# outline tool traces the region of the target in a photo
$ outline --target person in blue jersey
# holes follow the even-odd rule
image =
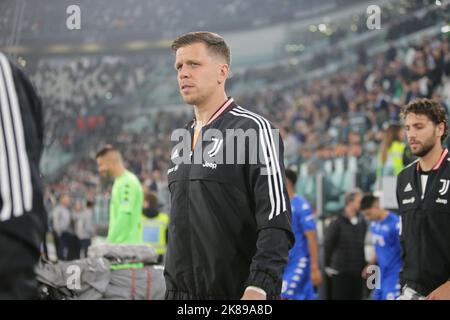
[[[318,246],[315,219],[310,205],[305,198],[295,194],[295,186],[297,179],[297,175],[293,170],[287,169],[286,171],[287,189],[289,197],[291,201],[292,215],[292,227],[295,237],[295,242],[294,246],[289,253],[289,260],[284,272],[281,297],[285,299],[306,300],[315,299],[314,286],[318,286],[321,282],[321,275],[318,264]]]
[[[380,203],[378,198],[371,194],[367,194],[362,198],[360,208],[367,220],[371,221],[370,228],[372,236],[372,241],[375,247],[375,257],[371,264],[378,264],[380,273],[380,286],[374,290],[373,300],[395,300],[400,294],[399,275],[402,263],[400,258],[402,257],[400,239],[400,219],[398,215],[380,207]]]

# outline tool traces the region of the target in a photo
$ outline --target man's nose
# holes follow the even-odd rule
[[[411,135],[407,135],[407,140],[410,142],[416,141],[416,135],[414,134],[409,134]]]
[[[189,78],[189,73],[188,73],[186,68],[184,66],[180,68],[179,71],[179,77],[180,79],[184,79]]]

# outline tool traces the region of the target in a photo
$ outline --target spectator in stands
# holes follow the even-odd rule
[[[405,104],[408,104],[409,102],[419,98],[423,98],[426,97],[426,93],[425,95],[421,90],[419,81],[412,81],[407,87],[406,97],[405,100]]]
[[[291,129],[287,126],[280,130],[282,138],[284,142],[285,150],[284,154],[285,158],[285,163],[287,167],[291,164],[296,164],[297,158],[298,160],[299,143],[296,137],[291,133]]]
[[[391,40],[389,43],[389,47],[385,54],[385,60],[389,62],[394,61],[397,55],[397,51],[392,42]]]
[[[158,255],[158,263],[162,263],[166,251],[167,241],[167,229],[169,221],[169,216],[165,212],[161,211],[161,205],[159,204],[157,195],[153,192],[146,192],[144,197],[143,220],[143,239],[144,243],[148,244],[155,248]]]
[[[61,195],[59,205],[55,207],[52,213],[54,235],[57,257],[60,260],[71,260],[74,254],[73,251],[73,239],[74,235],[72,215],[71,208],[70,210],[71,198],[66,194]]]
[[[93,201],[89,200],[86,203],[86,207],[83,209],[81,205],[81,200],[76,201],[74,212],[75,214],[75,233],[79,240],[80,248],[80,257],[86,258],[88,255],[88,249],[91,244],[91,240],[95,233],[95,229],[93,223]]]
[[[383,140],[381,144],[378,156],[377,170],[376,171],[377,178],[384,176],[397,176],[400,172],[410,161],[410,155],[407,151],[407,147],[404,141],[404,134],[401,125],[396,123],[391,123],[385,131]]]
[[[55,241],[56,252],[58,259],[67,261],[79,259],[80,247],[78,239],[75,233],[75,222],[73,212],[70,205],[72,200],[68,194],[61,195],[59,206],[55,207],[52,213],[53,219],[53,228],[54,232],[53,234]]]

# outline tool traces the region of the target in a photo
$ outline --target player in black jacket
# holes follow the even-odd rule
[[[338,215],[330,224],[325,233],[324,244],[324,255],[325,271],[330,278],[330,286],[329,295],[331,300],[361,300],[363,296],[364,281],[361,275],[366,263],[364,249],[364,242],[367,230],[367,226],[362,215],[359,213],[359,209],[362,197],[362,193],[358,188],[345,194],[345,206],[342,213]]]
[[[39,163],[43,146],[43,122],[41,104],[31,84],[20,70],[8,61],[4,54],[0,53],[0,299],[28,299],[37,297],[37,285],[34,275],[33,268],[40,255],[40,245],[44,237],[46,222],[46,214],[44,208],[41,180],[39,170]]]
[[[416,299],[422,296],[431,299],[450,299],[450,164],[450,156],[447,149],[444,149],[442,144],[448,132],[447,117],[444,108],[437,102],[427,99],[419,99],[412,102],[403,109],[402,114],[411,151],[418,159],[403,170],[398,177],[397,184],[397,197],[401,218],[401,242],[403,250],[403,267],[401,274],[402,294],[399,299]]]
[[[233,99],[226,96],[224,86],[230,63],[230,50],[221,36],[207,32],[185,34],[174,41],[172,48],[176,53],[176,66],[181,95],[186,103],[194,105],[195,118],[186,128],[175,131],[171,139],[177,143],[172,149],[171,166],[168,172],[169,187],[171,194],[171,218],[169,229],[165,271],[167,289],[166,298],[171,299],[276,299],[280,296],[283,271],[288,259],[288,254],[294,240],[291,228],[290,204],[285,182],[282,142],[277,133],[266,119],[238,106]],[[254,155],[263,161],[255,161]],[[248,138],[242,140],[246,133]]]

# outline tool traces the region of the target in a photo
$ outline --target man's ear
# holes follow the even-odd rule
[[[437,125],[438,133],[440,137],[444,134],[445,128],[445,124],[442,122]]]
[[[229,71],[229,66],[227,64],[223,64],[220,66],[218,80],[218,84],[225,82],[228,77]]]

